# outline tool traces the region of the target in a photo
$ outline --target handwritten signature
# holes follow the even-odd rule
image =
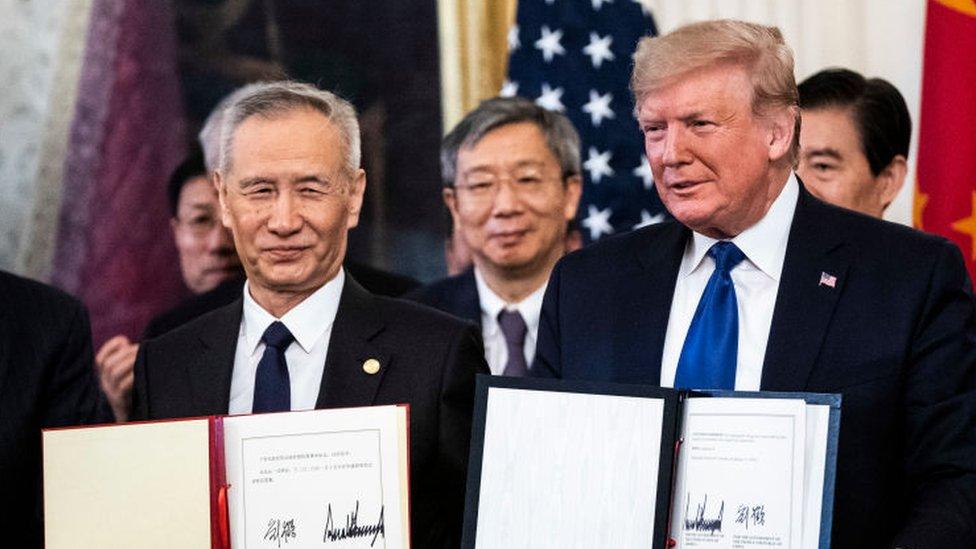
[[[333,521],[333,514],[331,504],[328,505],[324,536],[322,542],[333,542],[350,538],[365,537],[373,536],[369,546],[374,545],[379,535],[385,536],[384,513],[384,509],[382,505],[380,511],[378,520],[375,524],[365,525],[358,524],[359,502],[357,499],[354,511],[346,515],[345,527],[335,528]]]
[[[284,520],[280,519],[269,519],[267,530],[264,535],[264,539],[277,543],[279,549],[283,543],[287,544],[290,539],[296,538],[295,519]]]
[[[696,503],[696,510],[693,519],[689,514],[689,507],[692,499],[689,493],[686,499],[684,526],[684,530],[689,531],[708,532],[712,534],[722,531],[722,526],[724,514],[724,501],[720,500],[720,504],[718,508],[717,513],[711,516],[706,516],[706,511],[708,507],[708,496],[706,493],[703,499],[700,503]]]
[[[750,520],[754,526],[765,526],[766,519],[765,505],[755,505],[751,506],[742,504],[737,507],[735,523],[738,524],[743,524],[748,531]]]

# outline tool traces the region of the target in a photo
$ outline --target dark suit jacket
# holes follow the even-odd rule
[[[209,312],[218,308],[229,304],[241,298],[244,279],[236,277],[223,282],[213,289],[203,293],[189,297],[175,307],[156,316],[147,325],[142,336],[143,340],[157,337]]]
[[[839,393],[843,395],[833,531],[833,547],[881,547],[896,542],[906,548],[976,547],[976,410],[973,380],[976,361],[976,319],[971,284],[957,248],[944,239],[826,205],[802,189],[790,232],[763,368],[761,390]],[[614,238],[562,259],[553,272],[544,301],[534,375],[658,385],[666,329],[677,273],[690,230],[672,221]],[[818,284],[822,272],[836,276],[836,288]]]
[[[412,532],[415,547],[458,547],[460,536],[476,373],[487,373],[480,337],[475,327],[428,308],[400,300],[371,295],[347,275],[332,333],[316,408],[410,403],[410,442]],[[134,419],[159,419],[228,413],[232,369],[242,314],[242,299],[234,302],[142,345],[135,365]],[[382,368],[377,375],[367,375],[361,367],[367,358],[378,358]]]
[[[439,280],[415,290],[405,295],[404,298],[418,302],[448,313],[456,317],[472,321],[481,326],[481,306],[473,266],[460,274]]]
[[[12,547],[42,547],[41,429],[109,420],[109,412],[101,395],[93,372],[91,335],[87,313],[79,301],[56,289],[0,271],[0,530],[3,541],[0,545]]]

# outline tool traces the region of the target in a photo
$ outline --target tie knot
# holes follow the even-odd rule
[[[517,311],[503,310],[498,315],[498,322],[507,343],[521,346],[524,342],[527,331],[527,326],[521,314]]]
[[[744,254],[734,243],[727,241],[719,241],[712,246],[708,251],[708,255],[712,257],[716,264],[716,270],[723,273],[728,273],[745,258]]]
[[[262,337],[262,341],[269,347],[275,348],[282,351],[286,349],[295,338],[283,323],[279,321],[275,321],[266,329]]]

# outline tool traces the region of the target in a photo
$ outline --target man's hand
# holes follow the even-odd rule
[[[131,403],[135,360],[139,349],[138,344],[131,342],[125,335],[118,335],[107,341],[96,353],[95,362],[102,390],[108,399],[117,422],[123,422],[128,419]]]

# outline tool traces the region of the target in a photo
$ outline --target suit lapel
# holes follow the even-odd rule
[[[481,327],[481,309],[479,296],[473,267],[467,270],[460,278],[460,283],[457,289],[456,302],[458,306],[457,312],[459,317],[471,320]]]
[[[793,391],[805,389],[812,369],[817,359],[838,299],[843,291],[850,262],[851,251],[837,231],[836,225],[831,222],[832,211],[810,195],[800,184],[800,193],[788,242],[786,255],[773,315],[763,368],[761,389],[772,391]],[[827,279],[822,283],[821,278],[825,275]]]
[[[200,352],[194,357],[187,361],[186,365],[194,407],[202,415],[216,415],[228,413],[231,380],[243,309],[243,298],[238,298],[234,302],[215,311],[213,320],[205,324],[199,336]]]
[[[617,334],[635,334],[635,339],[618,342],[624,346],[615,350],[618,367],[632,369],[622,373],[622,380],[656,385],[660,383],[661,362],[675,284],[685,245],[690,231],[679,223],[669,223],[649,230],[646,238],[636,244],[637,268],[626,271],[625,278],[615,291],[619,293],[615,301],[619,306],[619,310],[614,312]]]
[[[4,398],[4,390],[10,370],[9,344],[8,339],[13,332],[13,319],[7,306],[0,306],[0,404],[9,400]],[[10,299],[5,294],[7,288],[0,288],[0,295],[5,299]]]
[[[375,298],[347,274],[336,318],[332,328],[322,381],[315,408],[326,408],[371,405],[375,400],[376,394],[382,380],[393,359],[392,355],[374,344],[372,340],[385,326]],[[378,373],[370,374],[364,370],[364,362],[369,359],[377,359],[380,367]]]

